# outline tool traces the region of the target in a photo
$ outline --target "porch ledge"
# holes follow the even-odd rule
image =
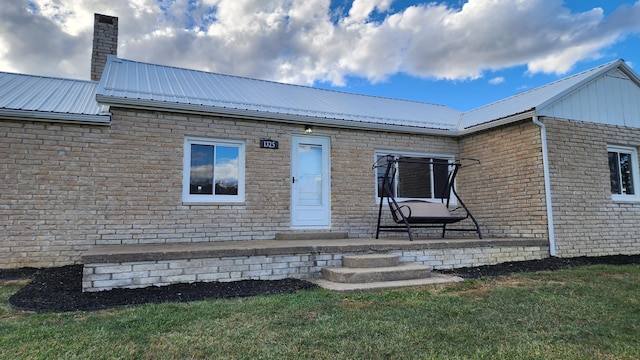
[[[115,263],[168,260],[231,257],[262,256],[297,254],[341,253],[350,252],[356,253],[377,252],[384,252],[396,250],[413,250],[500,247],[526,247],[537,246],[544,247],[548,246],[548,239],[516,238],[462,239],[421,239],[410,242],[405,238],[388,238],[382,239],[354,238],[349,239],[293,240],[232,241],[193,243],[148,244],[125,244],[97,246],[90,250],[83,253],[81,259],[84,264],[107,263]]]

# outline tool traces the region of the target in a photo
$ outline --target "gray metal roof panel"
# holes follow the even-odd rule
[[[411,101],[363,95],[219,74],[125,60],[110,56],[101,81],[98,93],[103,101],[117,104],[119,99],[138,99],[142,101],[161,103],[166,107],[171,107],[172,102],[178,108],[186,104],[202,107],[202,111],[216,112],[220,109],[229,109],[255,111],[270,114],[275,117],[279,114],[362,122],[366,123],[396,125],[451,130],[455,130],[461,113],[445,106]]]
[[[95,116],[105,115],[107,108],[98,104],[95,98],[98,83],[96,82],[38,76],[0,72],[0,109],[8,111],[20,111],[25,112],[67,114],[76,116],[80,115]]]
[[[621,60],[616,60],[587,70],[582,72],[530,90],[523,92],[502,100],[474,109],[464,113],[461,118],[460,128],[465,129],[495,120],[501,119],[543,107],[572,91],[592,78],[609,70],[614,67],[625,63]]]

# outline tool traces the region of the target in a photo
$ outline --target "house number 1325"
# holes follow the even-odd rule
[[[278,141],[270,140],[261,140],[260,143],[260,148],[274,149],[278,149]]]

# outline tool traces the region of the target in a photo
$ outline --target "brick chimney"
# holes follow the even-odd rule
[[[94,20],[94,28],[93,43],[91,65],[91,81],[99,81],[106,64],[107,55],[117,55],[118,31],[118,18],[116,17],[98,14],[96,12]]]

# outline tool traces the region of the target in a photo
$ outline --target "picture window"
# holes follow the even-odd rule
[[[244,202],[245,143],[242,141],[222,140],[198,138],[186,138],[184,146],[183,177],[183,202]]]

